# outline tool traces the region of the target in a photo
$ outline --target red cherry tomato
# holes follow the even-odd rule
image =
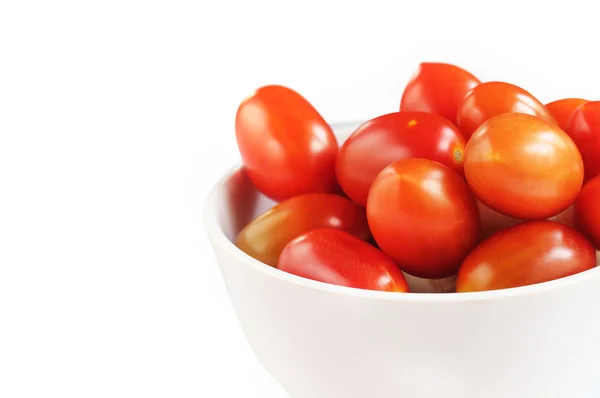
[[[238,235],[235,240],[235,245],[244,252],[254,258],[268,265],[275,266],[282,250],[291,240],[304,233],[317,228],[332,227],[346,231],[365,241],[371,238],[364,208],[359,206],[344,198],[333,194],[322,194],[316,193],[297,196],[277,204],[247,225]]]
[[[470,292],[503,289],[535,284],[557,279],[588,270],[596,266],[596,256],[594,248],[588,240],[574,228],[555,222],[545,220],[525,222],[497,233],[477,246],[466,258],[459,270],[456,284],[457,292]]]
[[[435,161],[417,158],[411,158],[396,162],[385,168],[377,177],[373,183],[367,200],[367,217],[374,238],[383,252],[390,256],[403,271],[416,277],[432,279],[446,278],[456,273],[463,259],[477,242],[480,225],[478,210],[475,199],[464,180],[449,168]]]
[[[583,177],[583,163],[579,152],[572,139],[555,124],[534,116],[517,113],[510,113],[496,116],[484,123],[471,138],[466,147],[464,168],[467,182],[479,200],[494,210],[510,217],[521,219],[543,219],[557,215],[568,208],[575,200],[581,188]]]
[[[597,250],[600,250],[600,175],[592,179],[584,185],[573,207],[573,222],[575,227],[590,239],[595,246]]]
[[[335,163],[338,152],[338,144],[330,127],[313,106],[303,97],[291,89],[276,84],[259,88],[241,103],[236,114],[236,139],[243,163],[253,184],[267,196],[277,201],[284,200],[300,194],[332,192],[335,186]]]
[[[569,120],[566,131],[574,141],[579,149],[583,158],[585,169],[585,182],[600,174],[600,101],[595,101],[586,103],[575,110]]]
[[[548,111],[551,113],[559,127],[565,131],[567,131],[568,123],[570,117],[577,108],[582,105],[588,102],[588,101],[584,99],[574,98],[567,98],[551,102],[545,105]]]
[[[341,147],[336,166],[336,171],[338,180],[343,189],[352,200],[364,206],[367,200],[369,189],[377,174],[387,166],[397,160],[414,157],[425,158],[437,161],[451,168],[462,176],[463,172],[463,154],[465,142],[457,128],[453,124],[441,117],[430,113],[418,112],[396,112],[377,117],[365,123],[358,128]]]
[[[530,93],[519,87],[508,83],[500,82],[487,82],[481,84],[468,93],[465,97],[459,108],[457,116],[458,127],[467,139],[471,137],[475,130],[485,122],[494,116],[505,113],[523,113],[538,116],[547,120],[554,122],[554,118],[541,102],[534,97]]]
[[[401,99],[400,111],[418,111],[434,113],[456,124],[456,116],[458,108],[464,97],[471,90],[481,82],[469,72],[456,66],[445,63],[433,63],[427,62],[421,64],[406,86]]]
[[[348,233],[340,230],[327,228],[313,230],[296,238],[287,245],[282,252],[277,266],[280,270],[309,279],[331,284],[362,289],[397,292],[408,292],[409,288],[401,271],[389,258],[376,248]]]

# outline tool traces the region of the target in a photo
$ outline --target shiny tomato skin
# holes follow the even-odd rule
[[[567,131],[568,123],[570,117],[578,107],[590,101],[578,98],[566,98],[551,102],[545,105],[549,112],[551,113],[559,127],[565,131]]]
[[[597,250],[600,250],[600,175],[585,183],[573,207],[573,223],[576,228],[591,240]]]
[[[239,249],[254,258],[270,266],[276,266],[279,256],[285,245],[298,236],[313,229],[329,227],[337,228],[348,232],[365,241],[371,238],[364,208],[343,197],[333,194],[316,193],[297,196],[279,203],[274,206],[249,223],[237,236],[234,242]]]
[[[521,113],[528,114],[540,117],[549,121],[554,122],[554,118],[545,106],[531,94],[525,90],[515,85],[503,82],[486,82],[479,85],[468,93],[465,97],[458,110],[457,117],[457,124],[467,141],[472,135],[484,122],[497,115],[507,113]]]
[[[588,270],[596,266],[596,253],[591,243],[575,229],[563,224],[546,220],[525,222],[497,233],[480,244],[467,256],[459,270],[456,284],[457,292],[471,292],[504,289],[518,287],[550,281]]]
[[[585,182],[600,174],[600,101],[593,101],[580,106],[574,112],[570,118],[568,124],[566,131],[576,144],[581,153],[585,167]]]
[[[265,195],[276,201],[281,201],[301,194],[331,192],[335,189],[335,163],[338,152],[338,144],[331,128],[314,107],[301,95],[289,88],[277,85],[263,86],[243,100],[236,113],[235,127],[237,144],[244,165],[253,184]]]
[[[517,113],[497,115],[485,122],[470,139],[465,150],[465,177],[470,187],[480,201],[492,209],[509,217],[525,220],[544,219],[555,216],[568,208],[575,200],[582,186],[584,169],[581,156],[572,139],[555,124],[534,116]]]
[[[393,259],[404,272],[420,278],[435,279],[447,278],[456,273],[463,259],[477,242],[480,226],[480,221],[476,200],[463,179],[449,168],[437,162],[426,159],[410,158],[392,163],[379,174],[373,183],[367,201],[367,218],[374,238],[381,250]]]
[[[466,94],[480,83],[479,79],[469,72],[457,66],[448,63],[430,62],[420,63],[418,68],[409,81],[404,90],[401,100],[400,111],[418,111],[434,113],[456,124],[456,116],[458,108]]]
[[[336,166],[336,172],[338,180],[344,191],[354,201],[364,206],[367,200],[369,189],[376,176],[387,166],[397,160],[414,157],[425,158],[437,161],[449,167],[462,176],[463,172],[463,155],[465,142],[457,128],[452,123],[441,117],[430,113],[409,111],[386,114],[375,118],[361,125],[348,139],[341,147]]]
[[[293,240],[284,248],[277,265],[277,269],[305,278],[336,285],[369,290],[397,292],[409,292],[408,285],[400,269],[382,252],[369,244],[342,230],[327,228],[313,230],[302,235]]]

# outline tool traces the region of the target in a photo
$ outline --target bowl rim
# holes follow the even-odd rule
[[[573,275],[550,281],[519,287],[477,292],[451,293],[422,293],[410,292],[404,293],[369,290],[357,288],[335,285],[302,277],[279,270],[253,258],[239,249],[235,245],[225,234],[219,224],[219,218],[217,210],[219,202],[223,200],[218,193],[229,179],[243,167],[240,161],[225,172],[213,186],[204,200],[202,216],[205,230],[213,245],[217,245],[224,251],[239,262],[251,267],[256,271],[283,282],[292,284],[307,289],[345,296],[350,296],[368,299],[397,301],[404,302],[436,303],[498,301],[497,300],[536,295],[569,287],[593,279],[600,277],[600,266]],[[330,123],[335,133],[338,129],[361,125],[364,121],[349,121],[345,122]]]

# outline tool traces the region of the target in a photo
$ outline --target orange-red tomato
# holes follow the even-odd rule
[[[297,196],[277,204],[252,221],[239,233],[234,242],[237,247],[250,256],[268,265],[275,266],[282,250],[291,240],[304,233],[317,228],[331,227],[346,231],[365,241],[371,238],[364,208],[361,207],[347,199],[333,194],[316,193]]]
[[[513,218],[524,219],[545,219],[556,215],[567,209],[575,200],[582,186],[584,169],[581,156],[573,140],[555,124],[531,115],[516,113],[509,113],[496,116],[484,123],[471,138],[466,147],[464,169],[467,182],[479,200],[492,209]]]
[[[338,152],[338,143],[330,127],[319,113],[306,99],[296,92],[283,86],[273,85],[260,88],[243,100],[238,109],[235,123],[237,144],[245,167],[254,185],[267,196],[277,201],[288,199],[294,196],[307,193],[332,192],[335,187],[335,163]]]
[[[313,230],[298,237],[289,243],[282,252],[277,266],[280,270],[309,279],[331,284],[362,289],[397,292],[408,292],[409,288],[402,272],[386,255],[376,248],[348,233],[337,229],[326,228]]]
[[[575,227],[590,239],[595,246],[597,250],[600,250],[600,175],[592,179],[584,185],[573,207],[573,222]]]
[[[472,135],[484,122],[497,115],[507,113],[520,113],[538,116],[547,120],[554,122],[554,119],[546,107],[530,93],[519,87],[505,82],[487,82],[479,85],[468,93],[465,97],[458,110],[457,117],[457,123],[459,128],[468,140]]]
[[[581,153],[585,167],[585,182],[600,174],[600,101],[593,101],[580,106],[574,112],[570,118],[568,124],[566,131],[574,141]]]
[[[587,100],[578,98],[566,98],[551,102],[545,105],[548,111],[551,113],[559,127],[565,131],[567,131],[568,122],[570,117],[577,108],[582,105],[588,102]]]
[[[476,243],[480,226],[479,215],[475,199],[464,180],[449,168],[435,161],[417,158],[411,158],[395,162],[383,170],[373,182],[367,201],[367,217],[373,236],[381,250],[392,258],[403,271],[416,277],[433,279],[446,278],[456,273],[463,259]]]
[[[397,160],[414,157],[425,158],[437,161],[449,167],[462,176],[463,172],[463,155],[465,142],[457,128],[452,123],[441,117],[430,113],[406,111],[386,114],[373,119],[360,126],[341,147],[336,166],[338,180],[344,191],[353,200],[362,205],[366,205],[369,189],[377,174],[387,166]]]
[[[456,285],[457,292],[469,292],[504,289],[540,283],[557,279],[588,270],[596,266],[596,255],[593,246],[583,235],[573,228],[559,223],[544,220],[525,222],[499,232],[480,244],[467,256],[459,270]]]
[[[481,82],[474,75],[467,71],[454,65],[445,63],[425,62],[420,64],[418,68],[406,86],[401,99],[400,111],[418,111],[434,113],[456,124],[456,116],[458,108],[464,97],[471,90]]]

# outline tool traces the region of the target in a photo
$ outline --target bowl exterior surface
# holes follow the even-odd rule
[[[261,363],[293,398],[508,398],[600,398],[600,271],[592,270],[589,277],[581,277],[575,282],[525,294],[509,294],[491,299],[420,299],[414,294],[402,299],[388,295],[367,294],[305,281],[254,261],[236,249],[230,241],[244,224],[273,204],[255,191],[241,170],[237,170],[216,186],[206,202],[205,213],[208,234],[228,292],[247,340]],[[335,128],[342,140],[359,124],[352,123]]]

